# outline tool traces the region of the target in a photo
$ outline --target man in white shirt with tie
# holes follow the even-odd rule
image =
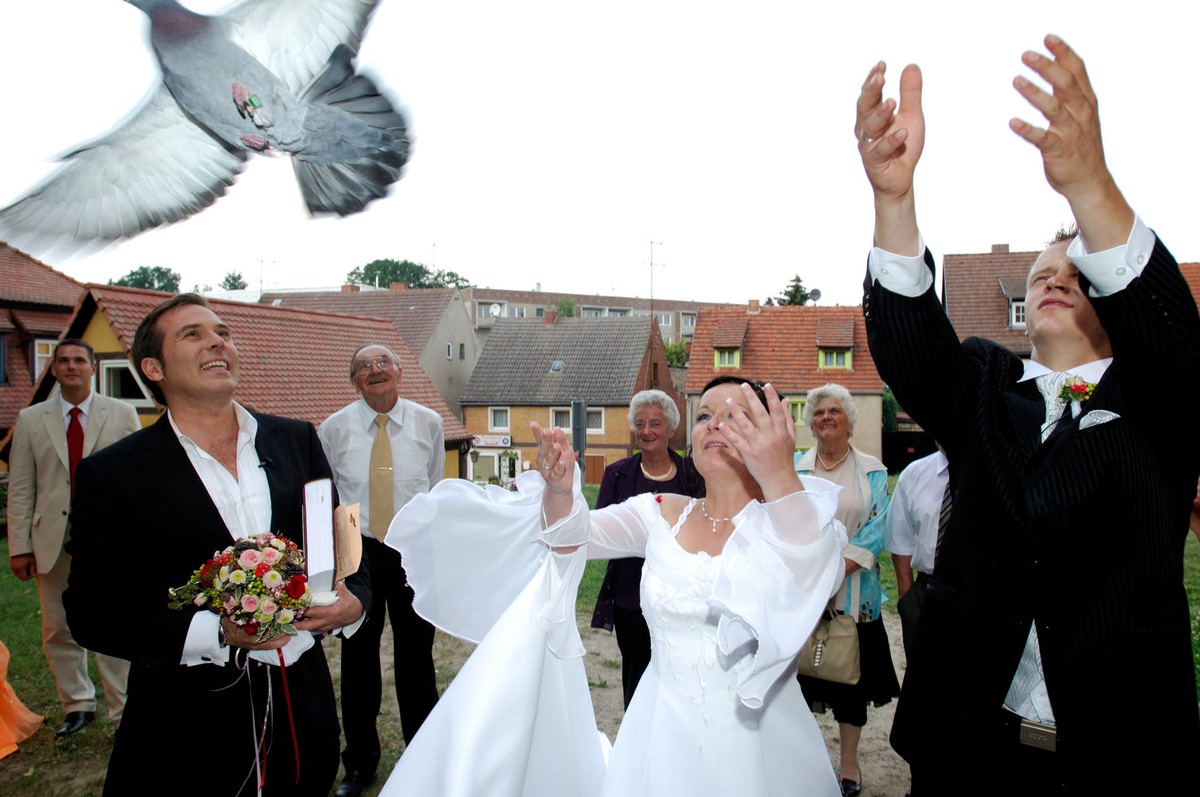
[[[1200,316],[1174,259],[1127,203],[1105,163],[1095,96],[1082,61],[1060,38],[1047,35],[1048,56],[1028,50],[1021,59],[1050,89],[1018,76],[1013,86],[1047,121],[1044,129],[1014,118],[1009,128],[1039,150],[1048,184],[1070,204],[1080,234],[1051,244],[1032,266],[1026,288],[1027,327],[1034,354],[1026,364],[995,343],[974,338],[959,342],[933,291],[933,257],[924,246],[916,221],[912,176],[924,145],[921,71],[909,65],[900,78],[899,103],[883,98],[884,64],[872,68],[859,96],[856,128],[860,153],[875,197],[875,247],[870,254],[864,308],[872,356],[904,408],[945,447],[954,483],[953,508],[924,605],[891,736],[893,745],[912,765],[914,797],[958,793],[975,781],[998,793],[1047,794],[1114,793],[1191,777],[1186,767],[1200,741],[1188,608],[1181,577],[1183,544],[1199,467],[1200,428],[1187,413],[1170,413],[1175,398],[1200,392]]]
[[[88,673],[87,651],[76,643],[68,628],[62,602],[71,560],[65,551],[75,466],[81,458],[142,428],[135,408],[128,403],[93,393],[92,382],[96,369],[93,347],[82,339],[66,339],[57,344],[49,367],[60,388],[60,395],[22,410],[16,423],[9,460],[8,527],[10,567],[19,580],[37,579],[42,618],[43,647],[66,715],[56,734],[58,738],[74,735],[94,719],[97,700],[94,685]],[[119,723],[124,708],[129,662],[97,653],[96,658],[108,705],[110,722]]]
[[[380,644],[386,608],[393,632],[395,685],[405,741],[411,741],[438,699],[432,650],[434,631],[412,608],[413,592],[407,581],[399,552],[382,544],[393,516],[416,495],[427,491],[442,478],[446,463],[441,417],[431,409],[400,397],[399,389],[402,373],[398,356],[384,345],[363,345],[350,359],[350,379],[361,398],[327,418],[320,426],[319,437],[333,470],[340,501],[360,504],[360,524],[371,575],[374,605],[360,631],[342,644],[341,712],[346,744],[342,756],[345,775],[335,797],[358,797],[375,779],[381,748],[376,725],[382,698]]]

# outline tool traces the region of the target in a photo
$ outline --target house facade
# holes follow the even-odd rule
[[[547,311],[566,299],[574,303],[576,316],[585,318],[638,317],[652,316],[658,325],[663,340],[669,344],[690,339],[694,336],[697,312],[704,303],[656,298],[652,300],[643,298],[532,291],[518,291],[502,289],[471,287],[462,290],[462,296],[478,336],[483,341],[499,319],[523,319],[544,318]]]
[[[673,387],[656,321],[650,317],[586,317],[560,318],[552,311],[539,319],[497,319],[461,401],[464,424],[475,435],[469,474],[475,481],[507,484],[518,474],[535,466],[536,444],[529,426],[532,420],[544,427],[572,428],[574,401],[586,402],[586,416],[580,420],[586,430],[582,462],[586,484],[598,484],[606,466],[633,454],[633,441],[628,422],[629,401],[638,390],[657,388],[683,403]],[[681,432],[672,442],[682,444]]]
[[[699,311],[686,380],[686,397],[690,418],[694,416],[704,385],[717,376],[728,375],[771,383],[781,395],[788,397],[799,451],[814,446],[814,440],[802,417],[807,391],[827,383],[837,383],[847,388],[854,398],[859,418],[852,442],[863,451],[882,458],[883,383],[868,349],[861,306],[764,306],[753,302],[742,306],[705,306]]]
[[[261,294],[260,303],[357,316],[389,319],[418,360],[423,370],[447,404],[457,410],[459,399],[478,360],[482,346],[475,333],[471,317],[459,291],[454,288],[410,289],[401,282],[385,290],[364,290],[358,285],[344,285],[340,291],[270,292]]]
[[[358,398],[351,382],[349,370],[351,355],[365,341],[380,342],[395,351],[402,364],[401,395],[436,411],[442,417],[447,450],[446,477],[459,477],[471,437],[457,416],[443,400],[389,320],[355,317],[258,304],[210,299],[211,308],[230,326],[239,354],[240,374],[235,399],[253,411],[300,419],[318,425],[329,415]],[[113,286],[89,285],[64,334],[89,341],[99,358],[96,392],[134,404],[144,427],[155,422],[161,413],[129,357],[134,331],[148,312],[172,294]],[[45,373],[37,384],[28,404],[46,399],[56,386],[54,379]]]
[[[84,290],[83,285],[17,249],[0,241],[0,437],[7,435],[21,409],[25,407],[34,384],[50,362],[57,342]]]
[[[1026,276],[1040,253],[1036,251],[1010,252],[1007,244],[997,244],[987,253],[945,255],[942,272],[943,302],[949,318],[961,340],[970,337],[983,337],[998,343],[1024,359],[1031,355],[1031,347],[1025,331]]]

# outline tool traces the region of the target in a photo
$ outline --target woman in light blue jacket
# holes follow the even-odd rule
[[[840,728],[840,775],[843,795],[857,795],[861,790],[862,778],[857,751],[861,730],[866,722],[868,701],[880,707],[899,694],[899,685],[890,656],[890,646],[880,613],[885,598],[880,584],[877,558],[883,547],[884,517],[888,499],[886,468],[879,460],[849,444],[857,419],[857,409],[849,391],[841,385],[827,384],[809,391],[804,409],[804,419],[817,443],[812,449],[797,455],[796,468],[801,475],[816,475],[842,486],[836,517],[845,524],[850,541],[843,554],[847,577],[833,604],[842,612],[857,617],[861,676],[857,684],[845,685],[808,677],[800,677],[801,687],[812,710],[821,713],[831,707]]]

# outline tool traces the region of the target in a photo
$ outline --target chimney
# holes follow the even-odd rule
[[[546,326],[552,326],[555,324],[558,314],[558,310],[554,308],[547,308],[544,315]]]
[[[760,314],[760,304],[759,300],[755,299],[750,299],[748,305],[747,310],[747,314]]]
[[[360,292],[360,286],[353,284],[348,284],[341,286],[341,293],[353,293]]]
[[[993,244],[991,250],[991,254],[1006,254],[1010,252],[1009,244],[1004,243],[1002,244]]]
[[[409,289],[408,284],[403,282],[396,282],[389,284],[388,289],[390,291],[404,291]]]

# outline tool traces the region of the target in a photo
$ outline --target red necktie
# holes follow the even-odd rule
[[[72,498],[75,486],[75,475],[76,467],[82,457],[84,436],[84,432],[79,417],[83,413],[79,407],[75,406],[69,410],[70,420],[66,431]]]

